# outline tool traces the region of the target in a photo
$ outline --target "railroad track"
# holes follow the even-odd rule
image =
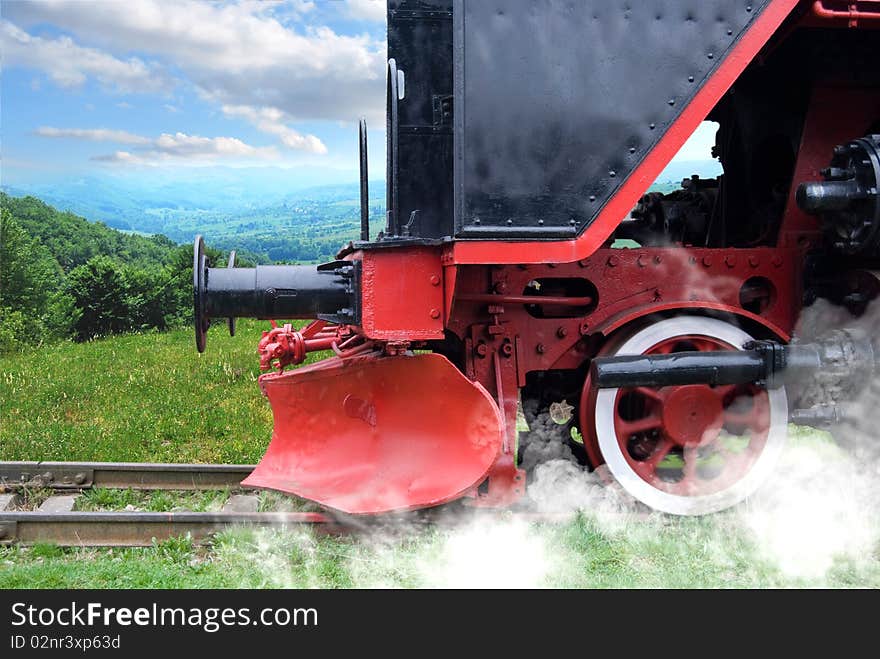
[[[235,488],[252,472],[254,465],[186,464],[84,462],[23,462],[0,462],[0,487],[15,490],[29,487],[76,491],[95,487],[148,490],[201,490]]]
[[[340,527],[332,517],[317,512],[258,512],[259,500],[255,493],[232,494],[219,512],[148,512],[136,510],[101,512],[74,510],[79,493],[93,488],[190,491],[227,489],[233,491],[241,489],[239,484],[254,468],[250,465],[124,463],[70,462],[0,462],[0,544],[17,544],[28,545],[40,542],[51,542],[61,546],[93,547],[98,546],[121,547],[151,546],[154,542],[189,534],[195,543],[207,542],[216,532],[238,525],[262,527],[306,526],[326,532],[338,531]],[[50,489],[53,493],[34,510],[17,510],[30,491]]]
[[[488,510],[450,506],[387,516],[355,517],[316,512],[260,512],[258,493],[242,489],[240,483],[254,468],[249,465],[65,462],[0,462],[0,545],[29,545],[48,541],[62,547],[144,547],[172,537],[189,535],[196,544],[206,543],[218,532],[238,525],[261,528],[298,527],[321,533],[362,532],[371,529],[411,529],[413,525],[454,525],[476,517],[488,519],[511,513]],[[77,497],[91,488],[184,491],[229,490],[231,494],[219,512],[80,511],[75,509]],[[21,503],[27,499],[30,492],[47,490],[52,492],[35,509],[20,510]],[[545,515],[517,513],[516,517],[531,521],[558,522],[572,520],[572,515]]]

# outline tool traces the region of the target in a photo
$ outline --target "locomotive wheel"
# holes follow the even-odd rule
[[[594,466],[605,462],[612,475],[630,495],[652,508],[669,514],[696,515],[714,512],[736,504],[752,493],[769,475],[785,443],[787,427],[787,401],[784,389],[765,390],[754,385],[641,387],[596,390],[587,378],[581,399],[580,418],[588,454]],[[684,316],[663,320],[625,333],[609,342],[600,354],[607,355],[666,354],[671,352],[733,350],[753,339],[746,332],[722,320],[693,316]]]

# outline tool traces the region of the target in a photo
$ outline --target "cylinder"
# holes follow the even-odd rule
[[[755,383],[781,383],[787,378],[793,378],[821,368],[823,361],[818,347],[814,345],[776,346],[772,350],[763,349],[672,353],[668,354],[603,357],[594,359],[591,366],[591,382],[599,388],[663,387],[697,384],[720,385]]]
[[[812,214],[819,214],[848,209],[852,202],[865,199],[867,195],[866,191],[857,180],[847,180],[845,181],[827,181],[800,183],[796,193],[796,200],[798,205],[804,212]]]
[[[228,318],[247,317],[261,319],[319,319],[342,324],[355,324],[359,322],[359,262],[335,261],[319,265],[260,265],[253,268],[209,268],[202,238],[197,235],[194,245],[193,278],[195,338],[197,350],[203,353],[206,342],[206,334],[212,318]],[[230,321],[231,334],[234,326]]]
[[[335,314],[343,309],[351,307],[351,297],[346,280],[335,271],[319,271],[315,265],[259,265],[254,268],[206,268],[205,310],[208,317],[247,317],[265,319],[279,318],[290,319],[309,319],[328,314]]]

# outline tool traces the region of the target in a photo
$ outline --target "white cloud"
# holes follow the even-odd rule
[[[310,3],[282,6],[250,2],[226,3],[143,0],[128,2],[67,2],[52,0],[40,3],[23,1],[4,4],[4,15],[24,26],[49,23],[75,34],[77,38],[116,53],[142,52],[184,72],[204,97],[223,105],[278,108],[295,121],[321,119],[353,121],[363,114],[379,124],[384,114],[385,42],[367,35],[341,35],[326,27],[294,27],[295,22],[285,20],[287,14],[308,11]],[[125,62],[150,71],[145,63],[133,57]],[[67,39],[69,48],[80,48]],[[365,9],[375,13],[375,8],[364,5]],[[123,63],[111,55],[103,54],[112,60]]]
[[[259,108],[242,105],[233,106],[229,105],[222,105],[222,112],[228,116],[236,116],[245,118],[261,131],[270,134],[276,135],[285,146],[291,149],[304,151],[317,154],[327,154],[327,148],[319,138],[313,135],[304,135],[284,124],[286,117],[282,111],[273,107],[263,107]]]
[[[171,104],[164,104],[163,107],[165,110],[171,113],[177,113],[181,110],[175,106]]]
[[[178,132],[172,135],[165,133],[155,140],[151,153],[170,157],[195,158],[240,157],[273,158],[277,157],[277,151],[271,147],[253,147],[236,138],[228,137],[222,137],[208,138]]]
[[[100,141],[115,142],[123,144],[148,144],[151,140],[145,137],[133,134],[126,131],[101,128],[95,129],[61,128],[46,126],[42,126],[33,131],[39,136],[51,138],[69,138],[93,141]]]
[[[347,13],[355,19],[378,22],[385,22],[386,18],[386,4],[385,0],[347,0]]]
[[[6,66],[22,66],[43,71],[57,84],[63,87],[79,87],[90,77],[97,79],[103,86],[118,92],[163,92],[168,90],[174,83],[156,63],[147,63],[136,57],[120,59],[100,50],[80,46],[67,36],[55,38],[44,38],[31,35],[6,20],[0,20],[0,45]]]
[[[122,150],[95,156],[91,160],[106,162],[141,164],[154,164],[158,163],[183,164],[220,160],[235,161],[274,160],[280,158],[276,147],[255,147],[233,137],[205,137],[178,132],[174,133],[162,133],[158,138],[150,138],[120,130],[106,129],[61,128],[44,126],[35,130],[36,135],[52,138],[67,138],[134,145],[135,149],[131,151]]]
[[[134,106],[128,103],[123,101],[115,104],[117,108],[124,109],[130,109]]]

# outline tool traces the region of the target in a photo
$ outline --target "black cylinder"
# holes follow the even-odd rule
[[[693,352],[683,352],[666,354],[602,357],[594,359],[591,365],[591,381],[597,388],[616,388],[680,386],[694,384],[723,385],[753,383],[781,383],[787,378],[791,378],[819,369],[823,362],[818,346],[810,345],[781,346],[777,344],[749,350]]]
[[[334,270],[319,271],[317,265],[259,265],[254,268],[207,268],[205,308],[208,317],[235,317],[301,319],[317,318],[320,314],[334,314],[350,306],[351,295],[344,277]]]
[[[264,319],[322,319],[339,323],[358,323],[356,263],[345,261],[336,261],[319,265],[259,265],[254,268],[208,268],[202,238],[197,236],[194,248],[194,310],[197,348],[201,353],[205,347],[205,336],[210,319],[245,317]]]
[[[858,181],[852,180],[841,181],[833,180],[827,181],[802,183],[797,187],[796,198],[797,204],[804,212],[812,214],[820,214],[847,209],[853,202],[865,199],[868,194]]]

